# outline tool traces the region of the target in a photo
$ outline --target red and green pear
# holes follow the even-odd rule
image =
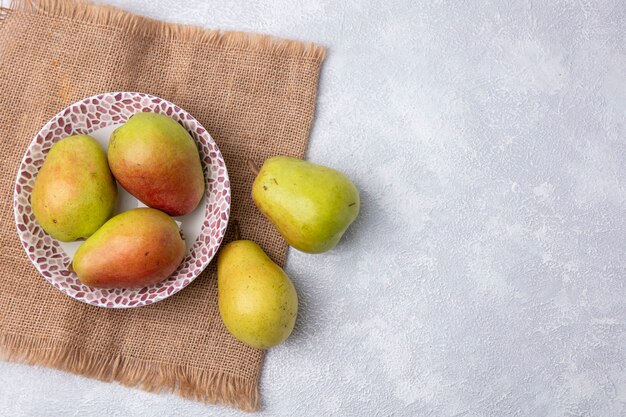
[[[110,138],[108,150],[108,162],[114,176],[124,189],[148,206],[162,211],[173,216],[181,216],[193,211],[198,205],[204,193],[205,187],[204,176],[196,143],[184,127],[165,115],[144,112],[133,115],[127,122],[113,132]]]
[[[166,214],[158,210],[150,208],[136,208],[120,214],[112,218],[78,248],[73,261],[73,269],[83,283],[89,286],[99,288],[140,288],[163,281],[177,269],[185,255],[186,247],[178,226],[174,220]]]
[[[43,229],[54,238],[66,242],[89,237],[110,218],[115,206],[117,194],[117,188],[108,166],[106,154],[96,140],[86,135],[75,135],[60,140],[52,146],[35,180],[31,196],[31,206],[36,219]]]

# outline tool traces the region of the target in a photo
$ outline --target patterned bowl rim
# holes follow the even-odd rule
[[[179,106],[159,97],[141,92],[118,92],[100,93],[80,100],[64,108],[44,125],[29,144],[19,166],[14,187],[14,220],[21,243],[28,257],[40,274],[53,286],[71,298],[91,305],[108,308],[132,308],[153,304],[176,294],[192,282],[208,265],[215,255],[224,238],[230,214],[231,191],[226,164],[218,147],[206,129],[192,116]],[[74,272],[68,269],[72,261],[61,247],[58,241],[44,232],[35,219],[30,206],[30,196],[35,178],[51,146],[62,138],[76,134],[87,134],[113,124],[123,123],[133,114],[143,111],[164,113],[178,122],[190,133],[198,146],[205,177],[206,195],[204,199],[204,215],[200,233],[176,271],[167,279],[159,283],[139,289],[100,289],[89,287],[81,283]],[[104,116],[94,117],[94,107],[104,114],[109,122],[103,121]],[[34,166],[34,174],[25,170]],[[36,152],[40,152],[40,158],[36,159]]]

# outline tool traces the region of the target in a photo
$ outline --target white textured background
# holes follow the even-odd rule
[[[283,345],[270,351],[262,374],[263,416],[606,416],[626,416],[626,3],[620,0],[594,1],[360,1],[338,2],[333,0],[219,1],[108,1],[138,13],[177,22],[265,33],[320,42],[330,49],[323,68],[318,109],[308,159],[341,169],[354,179],[362,193],[362,214],[338,248],[327,255],[306,255],[291,250],[287,268],[300,294],[301,312],[295,334]],[[99,382],[51,370],[4,363],[0,365],[0,415],[5,416],[240,416],[244,413]]]

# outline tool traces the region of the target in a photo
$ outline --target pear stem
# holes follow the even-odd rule
[[[234,235],[234,240],[240,240],[241,238],[239,222],[236,220],[233,221]]]
[[[259,173],[259,169],[257,165],[250,159],[248,159],[247,162],[249,168],[255,175],[256,177]]]

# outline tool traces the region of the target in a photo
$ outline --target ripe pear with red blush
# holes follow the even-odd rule
[[[163,281],[175,271],[183,260],[186,250],[185,242],[175,221],[166,214],[158,210],[144,207],[130,210],[113,217],[80,246],[74,257],[72,266],[81,281],[88,286],[99,288],[140,288]]]
[[[115,130],[111,135],[108,148],[108,160],[112,173],[124,189],[148,206],[162,211],[172,216],[181,216],[193,211],[198,205],[205,191],[205,180],[197,145],[185,128],[172,119],[164,115],[154,113],[142,112],[134,115],[123,125]]]

